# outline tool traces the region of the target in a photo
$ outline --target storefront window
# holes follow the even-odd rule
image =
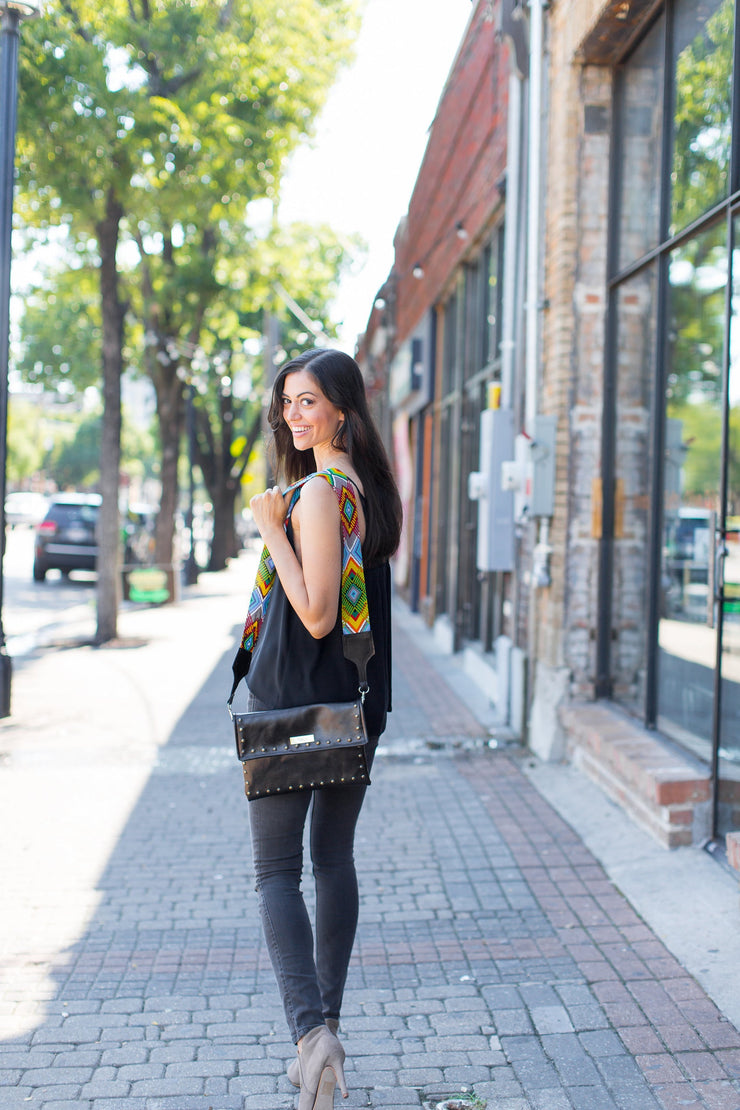
[[[618,266],[622,269],[641,257],[658,244],[660,237],[660,193],[661,174],[660,155],[662,141],[665,34],[665,18],[661,17],[626,64],[618,80],[617,109],[620,126],[620,150],[619,169],[620,177]]]
[[[441,384],[441,395],[444,399],[455,389],[457,373],[457,335],[458,301],[457,295],[453,294],[444,307],[443,324],[443,354]]]
[[[465,341],[464,352],[463,380],[467,381],[479,372],[481,366],[484,331],[481,325],[481,307],[483,303],[483,291],[485,287],[485,271],[482,259],[478,259],[465,267],[464,304],[465,319],[464,334]]]
[[[614,525],[601,552],[603,586],[611,619],[600,642],[601,666],[616,700],[639,713],[643,720],[681,743],[712,765],[712,835],[740,826],[740,407],[740,205],[730,196],[731,182],[740,180],[740,165],[731,166],[740,149],[732,127],[736,0],[669,0],[615,78],[614,200],[617,231],[610,290],[608,385],[615,419],[614,435],[605,437],[605,474],[615,465],[606,520]]]
[[[670,232],[674,234],[691,223],[728,195],[731,142],[731,112],[734,23],[734,0],[713,0],[699,4],[694,0],[679,0],[675,7],[673,65],[674,80],[673,143],[671,178]]]
[[[654,396],[657,304],[657,267],[654,263],[620,286],[616,294],[617,336],[615,464],[617,476],[614,552],[612,677],[614,698],[637,711],[643,712],[647,661],[647,624],[648,564],[646,559],[650,526],[651,414]]]
[[[484,289],[483,317],[484,331],[483,365],[489,364],[500,357],[499,345],[501,338],[503,280],[502,282],[504,229],[502,224],[497,231],[492,242],[485,250],[485,271],[487,278]]]

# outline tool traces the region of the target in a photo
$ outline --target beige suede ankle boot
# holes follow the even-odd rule
[[[334,1103],[334,1093],[338,1082],[344,1098],[348,1097],[344,1073],[345,1052],[336,1035],[325,1024],[311,1030],[300,1040],[298,1048],[298,1058],[300,1074],[300,1092],[298,1110],[332,1110]]]
[[[287,1076],[290,1082],[296,1087],[300,1087],[300,1066],[298,1056],[289,1064],[287,1071]],[[339,1029],[339,1020],[327,1017],[325,1024],[336,1037]]]

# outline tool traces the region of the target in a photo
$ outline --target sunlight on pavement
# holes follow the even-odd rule
[[[20,1036],[44,1019],[44,1002],[58,994],[53,972],[67,962],[70,948],[83,935],[102,899],[98,884],[165,744],[221,654],[230,656],[253,565],[246,558],[236,563],[233,575],[205,576],[199,593],[210,594],[207,627],[198,622],[198,598],[160,609],[141,609],[121,614],[118,645],[101,648],[81,647],[45,650],[25,660],[13,674],[12,717],[0,724],[0,876],[5,902],[0,927],[0,993],[5,999],[0,1019],[0,1037]],[[203,728],[214,730],[213,741],[233,757],[225,703],[230,672],[224,665],[224,719],[206,717]]]

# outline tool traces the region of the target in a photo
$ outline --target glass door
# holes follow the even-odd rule
[[[666,399],[659,638],[657,682],[659,726],[712,766],[714,837],[740,828],[740,214],[732,224],[730,297],[725,223],[720,224],[686,242],[671,254],[668,271]],[[729,304],[729,334],[725,324]]]
[[[718,655],[719,687],[718,725],[714,756],[715,787],[714,798],[714,834],[719,835],[740,828],[740,215],[733,220],[731,308],[729,338],[728,404],[726,438],[725,511],[716,551],[716,593],[720,650]]]
[[[666,344],[666,417],[664,439],[659,634],[657,669],[658,725],[709,763],[715,746],[715,673],[718,650],[718,635],[715,598],[717,537],[721,511],[725,333],[727,272],[726,223],[721,223],[681,244],[669,257]]]

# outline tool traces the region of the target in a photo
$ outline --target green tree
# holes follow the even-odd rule
[[[687,35],[690,27],[695,33],[679,52],[676,65],[671,208],[671,232],[681,230],[728,194],[731,144],[733,47],[734,41],[734,0],[722,0],[707,20],[705,5],[697,5],[693,12],[688,6],[676,22],[675,36]]]
[[[669,304],[670,322],[667,353],[667,394],[669,406],[682,406],[691,398],[710,399],[719,406],[721,397],[724,332],[725,290],[727,278],[727,251],[725,225],[720,224],[689,240],[675,251],[671,259]]]
[[[728,502],[727,511],[729,516],[740,516],[740,405],[731,406],[729,412],[728,459]]]
[[[38,225],[66,223],[75,243],[94,243],[100,280],[104,416],[101,449],[101,564],[98,601],[98,639],[114,636],[117,605],[117,494],[120,453],[120,379],[123,366],[124,322],[129,299],[135,292],[145,336],[145,365],[155,383],[160,427],[163,496],[158,533],[158,559],[171,541],[177,489],[177,458],[182,422],[186,353],[196,347],[206,310],[223,292],[218,273],[225,243],[233,248],[235,227],[243,228],[248,201],[275,194],[285,156],[307,132],[341,63],[347,58],[357,25],[354,0],[297,0],[286,10],[275,0],[127,0],[58,0],[25,32],[20,88],[18,157],[22,191],[19,209]],[[123,235],[137,245],[136,282],[122,283],[116,256]]]
[[[8,409],[7,454],[7,473],[9,486],[20,486],[39,473],[43,464],[45,452],[45,437],[42,417],[38,407],[27,402],[11,397]]]
[[[102,424],[101,413],[97,413],[84,416],[77,422],[73,432],[57,440],[49,462],[49,468],[55,482],[60,489],[94,489],[99,486],[100,476],[100,451]]]
[[[65,2],[49,6],[44,16],[26,27],[20,66],[18,161],[22,187],[18,199],[18,209],[30,221],[44,226],[66,224],[76,245],[94,244],[100,290],[102,387],[105,415],[101,449],[101,490],[103,498],[99,529],[99,563],[97,609],[97,638],[104,641],[116,635],[118,600],[118,491],[120,452],[120,387],[125,307],[116,259],[122,219],[129,198],[136,157],[125,122],[132,119],[133,91],[118,95],[109,84],[109,51],[103,24],[106,15],[114,22],[125,4],[109,4],[103,14],[91,0]]]
[[[208,317],[212,307],[221,318],[234,292],[226,278],[234,259],[249,252],[254,240],[245,221],[250,200],[276,196],[281,168],[288,153],[305,134],[341,64],[347,58],[357,24],[353,14],[354,0],[293,5],[288,16],[273,0],[232,3],[228,19],[221,20],[187,65],[179,50],[174,61],[192,78],[156,98],[158,125],[156,159],[146,171],[147,186],[136,199],[141,202],[129,220],[139,252],[134,308],[145,332],[144,365],[155,386],[162,457],[162,503],[157,525],[156,544],[158,562],[171,559],[174,516],[178,500],[177,467],[184,416],[184,389],[189,378],[191,353],[202,346],[201,331],[210,331]],[[155,85],[171,60],[169,36],[146,65],[149,85]],[[220,340],[228,344],[233,337],[221,332]],[[182,49],[193,52],[189,37]]]
[[[99,297],[95,271],[89,267],[59,269],[56,265],[24,299],[23,341],[19,351],[18,361],[24,380],[32,384],[41,384],[45,390],[56,391],[69,398],[91,386],[99,386],[102,351],[102,334]]]
[[[190,365],[197,388],[195,395],[196,458],[213,508],[214,523],[209,570],[220,570],[237,550],[235,511],[243,476],[262,431],[262,399],[270,383],[264,383],[264,357],[248,358],[243,343],[258,336],[266,311],[280,324],[280,359],[292,358],[307,347],[331,341],[336,332],[330,318],[331,302],[337,288],[340,274],[360,249],[358,243],[339,239],[329,228],[299,224],[274,229],[269,236],[237,259],[230,271],[228,285],[232,289],[234,309],[225,309],[220,303],[205,319],[211,333],[202,333],[201,367]]]
[[[686,451],[685,460],[682,467],[682,499],[688,503],[701,504],[715,504],[718,495],[722,432],[722,418],[721,409],[711,402],[688,403],[672,408],[671,416],[682,422],[682,439]]]
[[[100,484],[100,455],[103,425],[103,413],[99,410],[84,414],[75,414],[67,419],[65,429],[57,433],[53,449],[48,462],[48,475],[62,489],[98,489]],[[121,457],[122,467],[129,476],[142,479],[152,475],[156,468],[156,447],[151,434],[136,427],[127,419],[125,409],[122,418]]]

